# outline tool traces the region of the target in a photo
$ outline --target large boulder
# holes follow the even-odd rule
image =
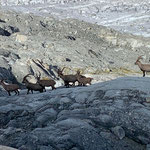
[[[34,92],[34,94],[26,95],[25,89],[20,91],[20,96],[7,96],[7,95],[0,97],[0,125],[1,129],[0,144],[14,147],[20,149],[30,149],[34,150],[38,149],[63,150],[69,149],[74,150],[88,150],[86,149],[95,150],[103,150],[107,149],[114,150],[118,149],[127,150],[144,150],[150,143],[150,129],[149,125],[150,119],[149,103],[147,103],[147,98],[149,97],[149,93],[148,89],[150,89],[149,78],[125,77],[127,78],[119,78],[115,80],[100,83],[86,87],[64,88],[59,88],[50,92],[49,91],[42,93]],[[83,94],[88,96],[81,99],[81,95]]]

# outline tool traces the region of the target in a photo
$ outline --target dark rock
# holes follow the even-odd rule
[[[0,19],[0,22],[5,23],[7,23],[5,21]]]
[[[114,64],[114,62],[113,61],[109,61],[110,64]]]
[[[56,119],[57,112],[52,108],[48,109],[39,114],[36,115],[38,116],[36,120],[38,123],[38,127],[41,127],[46,125],[47,123]]]
[[[12,34],[10,33],[6,30],[5,30],[0,27],[0,35],[5,36],[10,36]]]
[[[66,57],[66,61],[71,62],[71,59],[67,58]]]
[[[88,55],[89,53],[92,57],[92,55],[98,58],[98,53],[97,55],[95,51],[94,53],[94,51],[90,49],[89,51],[88,49]]]
[[[124,138],[125,136],[125,132],[123,128],[119,126],[115,126],[117,127],[111,128],[111,130],[120,140]]]
[[[20,32],[19,28],[15,27],[9,25],[9,26],[5,28],[5,30],[8,29],[6,30],[12,34],[13,33]]]
[[[96,117],[97,118],[93,120],[97,122],[96,123],[106,127],[107,128],[114,126],[113,125],[113,119],[110,115],[104,114],[100,114],[100,115]]]
[[[105,150],[109,149],[108,146],[109,148],[107,141],[106,141],[98,134],[97,133],[94,129],[90,128],[83,127],[81,128],[78,127],[78,128],[73,129],[70,131],[69,132],[70,137],[73,142],[77,145],[78,145],[79,150],[80,149],[87,150],[87,149],[92,150]],[[107,148],[106,146],[107,144]],[[81,134],[78,134],[79,133]]]
[[[66,36],[66,38],[70,40],[74,40],[75,42],[76,38],[72,36]]]
[[[3,49],[0,49],[0,55],[3,55],[5,57],[9,57],[9,56],[11,52],[7,51]]]

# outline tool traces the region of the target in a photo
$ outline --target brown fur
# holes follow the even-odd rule
[[[30,83],[26,78],[30,75],[32,74],[27,74],[23,79],[22,83],[25,83],[27,90],[28,88],[27,94],[29,94],[30,89],[33,95],[33,91],[36,91],[43,92],[44,87],[42,86],[38,83]]]
[[[83,85],[84,86],[88,84],[91,85],[91,80],[92,82],[93,78],[87,77],[78,76],[77,78],[79,83],[79,85]]]
[[[69,84],[70,82],[74,84],[72,85],[75,86],[75,82],[77,81],[77,76],[72,74],[68,75],[65,75],[61,72],[63,72],[64,68],[62,70],[58,69],[58,76],[63,79],[64,82],[66,87],[69,87]]]
[[[8,93],[9,96],[11,96],[10,92],[14,92],[19,95],[19,90],[18,92],[19,86],[20,85],[14,84],[5,84],[4,80],[0,80],[0,83],[3,87]]]
[[[55,86],[56,82],[54,80],[50,79],[46,80],[42,79],[43,80],[40,79],[41,75],[40,72],[38,77],[37,75],[37,83],[39,83],[43,88],[44,86],[45,91],[46,91],[45,87],[50,87],[51,85],[53,91],[54,88],[55,89],[56,89]]]
[[[145,76],[145,72],[150,72],[150,64],[142,64],[140,61],[141,58],[142,60],[142,56],[139,56],[136,61],[135,64],[136,65],[138,65],[140,69],[143,73],[143,78]]]

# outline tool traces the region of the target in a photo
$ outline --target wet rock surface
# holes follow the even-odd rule
[[[10,97],[6,95],[0,98],[0,124],[1,128],[0,144],[10,146],[19,149],[38,150],[36,149],[69,150],[88,150],[86,149],[95,150],[121,150],[146,150],[146,148],[150,143],[149,131],[150,113],[149,106],[146,100],[149,96],[148,86],[149,87],[149,78],[141,78],[128,77],[124,78],[119,78],[115,80],[96,84],[87,87],[63,88],[59,88],[55,90],[42,93],[37,93],[26,95],[26,93],[23,89],[20,96],[12,96]],[[87,96],[78,96],[83,94]],[[136,84],[139,88],[135,88]],[[80,102],[81,97],[83,98]]]

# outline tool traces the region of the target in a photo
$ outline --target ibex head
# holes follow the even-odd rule
[[[36,78],[38,82],[41,78],[41,74],[38,70],[39,74],[38,76],[36,73]]]
[[[81,73],[81,71],[79,70],[77,70],[77,75],[80,75]]]
[[[140,62],[140,59],[143,59],[142,56],[139,56],[136,61],[135,64],[135,65],[139,64],[137,63]]]
[[[62,71],[63,72],[63,70],[67,67],[63,67],[63,69],[62,70],[60,69],[57,70],[58,75],[63,75]]]
[[[23,79],[22,83],[26,83],[27,79],[26,79],[29,75],[33,75],[31,74],[27,74]]]

